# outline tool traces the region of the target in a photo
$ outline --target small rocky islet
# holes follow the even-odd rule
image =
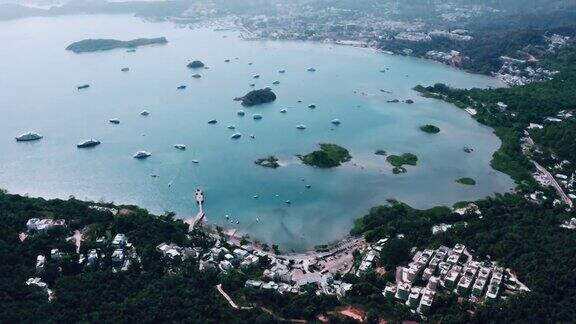
[[[254,161],[255,164],[263,167],[272,168],[277,168],[281,165],[278,163],[279,159],[278,158],[272,155],[269,156],[265,158],[260,158]]]
[[[187,64],[187,67],[191,69],[195,69],[204,68],[205,66],[205,65],[202,61],[198,60],[195,60]]]
[[[252,90],[242,97],[238,97],[233,100],[240,101],[243,106],[249,107],[253,106],[272,102],[276,100],[277,98],[274,92],[271,89],[265,88],[264,89]]]
[[[456,180],[456,182],[460,184],[465,185],[472,186],[476,184],[476,182],[473,178],[467,177],[463,177]]]
[[[434,125],[428,124],[420,126],[420,130],[426,133],[432,134],[436,134],[440,132],[440,128]]]

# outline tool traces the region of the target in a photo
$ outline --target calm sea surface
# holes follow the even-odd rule
[[[189,29],[169,23],[153,23],[126,16],[70,16],[51,18],[34,18],[0,23],[0,177],[0,186],[13,193],[65,198],[72,194],[78,198],[137,204],[157,213],[172,211],[186,219],[197,212],[192,192],[199,186],[206,192],[208,221],[235,229],[267,242],[279,244],[281,248],[300,250],[337,239],[348,233],[354,219],[366,213],[369,208],[393,197],[419,208],[446,205],[509,190],[513,184],[509,177],[490,168],[489,161],[500,143],[489,128],[481,126],[461,110],[439,101],[419,97],[411,88],[416,85],[442,82],[460,87],[500,86],[494,79],[470,74],[424,60],[379,54],[369,50],[303,42],[241,41],[233,31],[217,32],[211,28]],[[88,38],[128,39],[167,36],[168,45],[143,47],[131,54],[122,49],[96,53],[76,54],[63,50],[72,42]],[[312,151],[322,142],[336,143],[350,150],[353,160],[335,169],[322,170],[302,165],[294,155]],[[274,103],[246,109],[244,118],[235,114],[243,107],[232,99],[249,91],[253,82],[259,89],[270,85],[279,98]],[[419,157],[418,165],[402,175],[394,175],[384,157],[373,154],[379,148],[393,154],[411,152]],[[276,170],[255,165],[253,160],[275,154],[283,165]],[[186,65],[191,59],[203,60],[210,69],[198,71],[203,77],[195,80]],[[45,136],[35,143],[16,143],[14,137],[29,130]],[[80,150],[75,144],[90,137],[103,142],[97,148]],[[417,127],[430,123],[442,128],[438,135],[423,134]],[[137,150],[149,150],[153,155],[144,161],[131,158]],[[466,176],[476,179],[477,186],[462,186],[454,180]],[[413,99],[415,104],[385,102],[392,99]],[[174,149],[175,143],[187,144],[186,152]],[[238,141],[229,138],[235,131],[244,135]],[[91,84],[89,89],[78,91],[76,85]],[[120,125],[109,124],[109,118],[120,118]],[[462,152],[465,145],[475,149],[472,154]],[[254,112],[264,115],[258,122],[252,119]],[[337,117],[342,123],[336,127],[329,122]],[[209,119],[218,119],[217,125],[207,125]],[[295,128],[299,123],[308,126],[304,131]],[[144,108],[151,113],[146,117],[139,115]],[[178,85],[187,85],[186,90],[176,90]],[[122,67],[130,67],[130,72],[120,72]],[[317,109],[306,108],[313,103]],[[234,223],[226,220],[227,213]],[[235,124],[236,130],[226,128]]]

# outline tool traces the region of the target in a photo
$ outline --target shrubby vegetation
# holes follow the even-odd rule
[[[570,161],[576,161],[576,121],[568,121],[568,122],[548,124],[544,129],[536,129],[531,132],[531,134],[535,141],[549,150],[548,153],[553,152],[563,159],[566,159]]]
[[[386,160],[392,165],[396,167],[401,167],[404,165],[410,165],[414,166],[416,165],[418,160],[417,156],[411,153],[405,153],[401,155],[389,155]]]
[[[314,151],[301,157],[303,163],[308,165],[315,166],[321,168],[330,168],[338,166],[345,162],[349,161],[351,157],[347,149],[344,148],[335,144],[327,144],[323,143],[325,144],[320,144],[320,150]]]
[[[414,166],[416,165],[418,160],[417,156],[411,153],[405,153],[401,155],[389,155],[386,159],[393,167],[394,165],[393,172],[394,174],[405,173],[408,171],[404,168],[404,165],[410,165]]]

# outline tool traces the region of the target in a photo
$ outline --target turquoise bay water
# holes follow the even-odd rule
[[[0,23],[0,43],[4,44],[0,58],[0,186],[14,193],[65,198],[73,194],[76,198],[138,204],[154,212],[174,211],[184,219],[197,213],[192,193],[199,186],[206,192],[208,221],[235,229],[286,249],[303,249],[340,238],[348,232],[354,219],[388,198],[396,198],[419,208],[448,205],[461,200],[476,199],[512,188],[510,177],[489,168],[490,157],[500,144],[491,129],[479,125],[464,112],[443,102],[419,97],[411,88],[415,85],[442,82],[461,87],[499,86],[497,81],[422,60],[379,54],[369,50],[320,44],[292,42],[240,41],[234,32],[215,32],[210,28],[192,30],[169,23],[152,23],[125,16],[71,16],[52,18],[35,18]],[[139,48],[134,54],[119,50],[78,55],[64,50],[69,43],[87,38],[127,39],[166,36],[169,44]],[[322,170],[302,165],[294,155],[312,151],[322,142],[336,143],[350,149],[353,160],[336,169]],[[231,99],[246,93],[254,81],[259,89],[270,85],[279,98],[275,103],[245,109],[245,118],[235,114],[242,106]],[[418,167],[408,167],[408,174],[394,175],[383,157],[372,154],[379,148],[391,153],[413,152],[419,157]],[[280,158],[283,167],[272,170],[255,165],[253,160],[272,154]],[[203,78],[195,80],[186,65],[192,58],[204,61],[211,69],[199,71]],[[35,143],[15,143],[14,136],[27,131],[39,132],[45,138]],[[91,137],[103,142],[95,149],[79,150],[75,144]],[[442,128],[439,135],[424,134],[417,127],[428,122]],[[477,179],[477,186],[461,186],[454,180],[466,176]],[[137,150],[148,150],[154,155],[142,161],[131,158]],[[385,102],[395,99],[414,99],[413,105]],[[175,143],[187,144],[186,152],[173,149]],[[235,131],[244,134],[240,140],[229,139]],[[87,83],[92,87],[78,92],[76,86]],[[465,145],[475,149],[471,155],[461,151]],[[253,112],[264,115],[261,121],[252,120]],[[120,118],[119,126],[108,123],[109,118]],[[336,117],[343,123],[336,127],[329,122]],[[304,123],[308,128],[302,132],[294,127]],[[151,113],[147,118],[139,115],[144,108]],[[189,86],[183,92],[175,89],[181,84]],[[217,125],[206,124],[212,118],[219,120]],[[306,72],[307,67],[315,67],[317,72]],[[122,67],[130,67],[130,72],[120,72]],[[235,224],[225,221],[228,213]],[[236,125],[236,130],[226,129],[227,125]],[[306,108],[313,102],[317,109]]]

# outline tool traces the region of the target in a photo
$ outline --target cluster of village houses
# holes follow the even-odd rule
[[[248,279],[245,284],[245,287],[255,289],[272,290],[282,293],[291,293],[296,294],[300,292],[301,285],[308,284],[317,284],[317,294],[335,295],[344,296],[352,287],[352,285],[335,279],[329,271],[317,277],[317,280],[308,280],[304,282],[299,282],[292,277],[292,265],[290,261],[275,256],[255,248],[250,245],[245,245],[228,248],[222,245],[218,240],[215,244],[205,255],[200,248],[183,248],[173,244],[162,243],[157,246],[157,250],[165,256],[173,259],[177,257],[186,258],[194,258],[199,259],[199,270],[212,269],[218,269],[225,272],[234,269],[248,270],[258,268],[262,266],[266,260],[267,265],[262,274],[260,280]]]
[[[382,293],[386,297],[404,303],[409,307],[422,314],[430,313],[436,293],[455,293],[474,302],[498,298],[504,290],[511,291],[527,288],[516,280],[509,271],[488,262],[475,261],[463,245],[457,244],[452,248],[442,246],[435,250],[429,249],[415,252],[413,259],[407,266],[396,268],[396,282],[388,284]],[[336,279],[330,271],[319,269],[318,275],[304,280],[294,280],[292,273],[294,260],[288,260],[263,251],[249,245],[226,247],[217,240],[214,246],[206,252],[201,247],[183,247],[169,243],[160,243],[155,250],[168,259],[179,260],[194,259],[198,260],[200,270],[209,269],[218,269],[225,272],[234,269],[248,270],[265,268],[260,278],[247,280],[244,284],[246,288],[276,291],[282,294],[287,293],[298,294],[303,285],[316,284],[318,294],[345,296],[353,285]],[[111,267],[114,272],[127,270],[133,262],[139,259],[134,247],[122,233],[117,233],[108,246],[104,237],[98,238],[96,242],[113,249],[111,257]],[[355,273],[359,276],[372,270],[379,264],[380,254],[389,239],[385,238],[367,246]],[[55,226],[67,226],[63,220],[35,219],[26,222],[29,232],[46,230]],[[79,262],[87,267],[102,267],[101,260],[106,256],[98,249],[91,249],[86,255],[80,254]],[[49,259],[43,255],[37,257],[37,272],[41,273],[48,262],[58,263],[68,256],[57,249],[52,249]],[[27,285],[37,285],[48,294],[49,299],[53,299],[53,293],[39,277],[27,279]],[[482,216],[476,205],[471,204],[458,210],[459,213],[474,213]],[[570,226],[576,226],[576,219],[572,219]],[[310,264],[308,270],[313,271]]]
[[[474,260],[463,244],[457,244],[452,248],[442,246],[435,250],[429,249],[416,252],[411,262],[406,266],[396,268],[396,282],[387,284],[383,292],[384,297],[403,303],[421,314],[428,314],[432,308],[436,294],[441,293],[450,294],[454,293],[473,302],[479,302],[485,299],[495,299],[502,295],[504,290],[514,291],[519,289],[528,290],[525,286],[520,283],[506,270],[489,262],[481,262]]]
[[[549,166],[543,166],[547,172],[543,170],[539,169],[534,172],[533,177],[540,186],[544,187],[553,186],[553,182],[557,182],[566,197],[573,202],[576,201],[576,173],[572,165],[572,162],[561,158],[552,153],[550,156],[556,164]],[[570,110],[562,110],[552,117],[544,118],[545,125],[535,123],[530,123],[520,141],[522,151],[526,156],[530,156],[533,152],[539,154],[544,153],[536,144],[529,134],[531,130],[544,129],[546,124],[559,123],[574,118],[574,111]],[[540,203],[549,199],[542,191],[537,191],[525,195],[526,199],[535,203]],[[570,209],[573,204],[568,201],[563,201],[556,198],[553,202],[554,205],[559,205],[567,202]],[[558,191],[560,189],[554,188]]]
[[[454,293],[473,302],[478,302],[484,299],[495,299],[502,295],[504,289],[511,291],[522,289],[527,290],[510,272],[489,262],[481,262],[474,260],[463,244],[457,244],[452,248],[442,246],[435,250],[427,249],[420,251],[416,251],[411,262],[406,267],[398,267],[395,272],[396,278],[396,283],[388,283],[383,292],[384,297],[403,303],[420,314],[429,314],[432,308],[436,294],[441,292],[449,294]],[[369,246],[368,246],[355,275],[359,276],[373,269],[378,265],[381,251],[389,239],[384,238]],[[479,213],[476,206],[463,207],[461,212],[470,213]]]
[[[112,272],[127,271],[134,262],[140,262],[140,259],[136,252],[136,248],[129,242],[124,234],[118,232],[108,246],[105,237],[100,237],[96,239],[96,243],[102,247],[102,250],[106,247],[112,247],[113,251],[110,256]],[[30,218],[26,224],[29,234],[33,234],[39,232],[46,232],[51,229],[56,227],[65,228],[67,227],[65,220],[61,219],[48,219]],[[45,269],[47,264],[51,263],[58,265],[68,258],[69,254],[58,249],[51,249],[49,257],[42,254],[37,256],[36,267],[36,273],[41,274]],[[106,256],[106,254],[99,248],[89,250],[86,254],[79,254],[78,263],[90,268],[102,268],[104,264],[102,261]],[[54,297],[52,292],[46,283],[42,281],[40,277],[29,278],[26,282],[27,285],[36,285],[46,292],[50,301]]]

